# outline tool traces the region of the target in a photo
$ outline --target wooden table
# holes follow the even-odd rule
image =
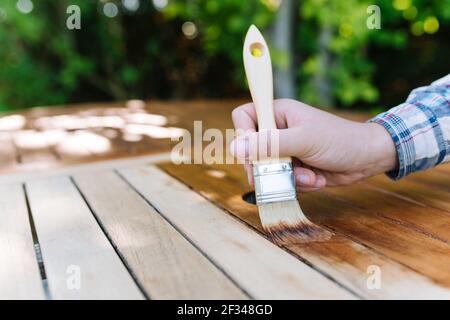
[[[307,299],[450,298],[450,166],[445,165],[424,173],[416,174],[394,184],[382,175],[356,185],[301,195],[300,203],[307,216],[316,223],[333,232],[334,236],[326,242],[278,247],[267,240],[261,229],[256,207],[241,198],[250,190],[242,168],[236,165],[174,165],[169,160],[170,143],[161,140],[153,142],[161,149],[149,150],[152,154],[131,158],[106,160],[85,164],[88,160],[70,166],[66,164],[50,165],[40,171],[22,168],[0,175],[0,298],[39,299],[201,299]],[[228,116],[233,104],[218,104],[211,108],[194,102],[187,111],[178,106],[159,113],[184,112],[187,116],[169,125],[189,128],[192,119],[205,119],[205,127],[227,128],[231,126]]]

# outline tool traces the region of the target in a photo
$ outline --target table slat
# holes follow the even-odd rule
[[[248,298],[242,291],[166,221],[138,194],[125,182],[111,170],[94,174],[78,174],[74,177],[75,181],[88,201],[95,214],[120,253],[124,257],[132,271],[152,299],[243,299]]]
[[[291,298],[313,299],[318,298],[355,298],[353,295],[334,282],[325,277],[318,272],[274,245],[238,221],[159,169],[153,166],[125,169],[119,171],[153,206],[173,224],[178,228],[208,256],[248,292],[252,297],[260,299]]]
[[[409,299],[450,298],[450,289],[440,285],[423,275],[405,266],[359,242],[339,232],[335,232],[334,236],[329,241],[313,243],[291,245],[287,247],[291,252],[301,257],[319,269],[365,298],[398,299]],[[261,232],[263,232],[256,206],[247,203],[242,199],[242,195],[250,190],[245,173],[241,166],[234,165],[214,165],[210,166],[190,165],[181,166],[168,163],[164,163],[159,166],[193,189]],[[345,214],[347,209],[350,213],[354,211],[338,201],[332,201],[330,205],[323,205],[331,202],[329,198],[318,200],[311,200],[311,197],[315,197],[319,194],[302,194],[300,201],[303,209],[316,222],[316,217],[335,212]],[[368,269],[371,265],[379,267],[382,273],[382,285],[380,289],[372,290],[366,285],[369,277]],[[371,213],[360,211],[363,217]],[[353,232],[358,232],[359,228],[356,224]],[[388,234],[380,237],[380,241],[390,235]],[[443,275],[448,274],[446,270],[442,270],[441,275]],[[370,231],[365,231],[369,237],[372,232]],[[341,212],[338,208],[344,205]],[[376,240],[377,235],[370,237]]]
[[[438,239],[449,244],[450,244],[450,213],[430,207],[403,197],[398,197],[391,193],[381,189],[372,187],[366,183],[358,183],[360,184],[337,188],[326,188],[325,192],[358,207],[375,212],[377,214],[397,222],[403,226],[424,234],[432,238]]]
[[[0,151],[0,172],[7,172],[13,167],[17,165],[17,158],[16,149],[12,139],[10,133],[6,132],[0,132],[0,142],[1,146]]]
[[[437,188],[450,193],[450,175],[446,172],[438,170],[439,168],[434,169],[430,170],[419,173],[410,175],[407,179],[424,184],[431,187]]]
[[[51,294],[53,299],[139,299],[143,297],[127,270],[97,223],[88,207],[69,178],[63,176],[33,181],[26,183],[26,187],[42,253]],[[77,275],[81,276],[78,289]]]
[[[34,248],[26,201],[22,186],[19,184],[0,184],[0,299],[44,299],[44,295],[42,282]]]
[[[450,212],[450,192],[436,188],[427,187],[420,183],[407,179],[395,182],[390,180],[386,177],[382,176],[376,176],[368,180],[368,183],[381,189],[402,197],[405,197],[436,209]]]

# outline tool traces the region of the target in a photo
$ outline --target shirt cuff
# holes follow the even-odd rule
[[[445,142],[443,138],[443,134],[438,121],[431,109],[417,103],[404,103],[369,120],[369,122],[377,123],[383,126],[390,134],[394,142],[396,148],[398,159],[398,169],[386,173],[392,180],[398,180],[413,172],[424,170],[434,166],[441,162],[445,155]]]

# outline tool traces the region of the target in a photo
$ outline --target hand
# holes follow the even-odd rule
[[[293,157],[294,172],[297,191],[301,192],[314,191],[326,186],[333,186],[349,184],[374,175],[395,169],[398,160],[394,143],[390,135],[381,125],[374,123],[362,123],[347,120],[294,100],[282,99],[274,101],[275,116],[279,135],[279,157]],[[246,134],[237,137],[230,145],[231,152],[235,157],[249,161],[245,165],[250,184],[253,184],[253,177],[250,162],[256,160],[257,155],[252,155],[247,149],[249,144],[244,141],[259,139],[257,129],[257,115],[253,104],[249,103],[236,108],[231,115],[236,129],[247,130]]]

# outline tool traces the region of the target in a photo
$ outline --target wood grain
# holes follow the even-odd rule
[[[433,208],[450,212],[450,193],[440,188],[425,186],[423,184],[407,179],[396,182],[390,180],[384,176],[376,176],[368,180],[369,183],[381,189],[392,193],[400,197],[404,197],[411,200],[418,202]]]
[[[77,174],[74,178],[77,184],[88,201],[95,214],[131,270],[152,299],[244,299],[248,297],[190,243],[166,221],[117,175],[111,171],[92,174]]]
[[[450,193],[450,178],[449,174],[443,171],[439,170],[441,167],[445,169],[445,165],[436,167],[432,170],[428,170],[423,172],[417,173],[411,175],[406,179],[413,181],[418,182],[432,188],[437,188]]]
[[[53,299],[139,299],[143,297],[127,270],[97,223],[86,204],[68,177],[55,177],[25,183],[42,253],[51,294]],[[77,275],[81,276],[80,287],[78,288],[74,279]]]
[[[368,210],[380,216],[394,221],[403,226],[444,242],[450,245],[450,213],[445,211],[433,208],[411,199],[399,197],[387,190],[373,187],[367,183],[358,183],[360,184],[337,188],[329,188],[325,189],[325,193],[336,196],[339,199],[359,208]]]
[[[20,154],[15,155],[15,145],[8,147],[5,142],[0,149],[0,172],[30,172],[38,170],[45,170],[71,165],[96,161],[154,154],[161,152],[169,152],[176,142],[167,137],[155,135],[153,131],[159,127],[164,128],[182,128],[193,132],[194,122],[201,120],[203,130],[214,128],[223,131],[228,128],[232,128],[231,115],[232,110],[239,105],[249,100],[233,99],[229,100],[156,101],[143,101],[135,100],[113,103],[95,103],[33,108],[13,115],[25,118],[26,124],[21,130],[5,128],[1,133],[5,135],[13,135],[20,146]],[[152,116],[165,118],[166,123],[156,123],[144,129],[142,134],[134,134],[129,125],[137,124],[141,125],[152,124],[147,118]],[[96,140],[103,137],[109,141],[110,147],[98,149],[90,138],[83,138],[83,133],[98,135]],[[341,116],[354,120],[361,121],[369,118],[369,114],[345,113],[339,112]],[[23,163],[14,163],[19,157],[23,157]],[[3,164],[2,158],[13,160]],[[147,115],[142,118],[136,117],[136,114]]]
[[[350,299],[355,297],[332,281],[271,243],[194,192],[187,187],[165,173],[153,166],[120,170],[121,174],[160,212],[214,262],[247,292],[254,298],[261,299],[291,299],[295,298],[304,299],[325,298]]]
[[[448,271],[445,267],[435,273],[435,269],[427,269],[428,274],[436,276],[430,279],[418,272],[413,271],[411,265],[404,265],[403,261],[397,262],[394,255],[385,250],[372,249],[370,241],[361,241],[351,233],[367,233],[367,237],[374,243],[384,243],[388,247],[391,241],[395,243],[395,239],[390,239],[389,233],[380,235],[376,232],[358,225],[358,219],[364,219],[372,220],[372,214],[345,204],[345,203],[320,194],[306,194],[301,196],[300,202],[306,214],[315,222],[329,227],[336,231],[335,236],[329,241],[325,242],[291,246],[287,248],[293,253],[301,257],[363,297],[372,298],[449,298],[449,290],[443,286],[448,285]],[[204,196],[230,212],[256,229],[262,231],[256,206],[247,203],[242,200],[242,194],[250,191],[244,171],[238,165],[217,165],[213,166],[183,165],[179,166],[167,163],[159,166]],[[366,283],[368,277],[367,270],[370,265],[380,266],[383,276],[383,284],[380,290],[369,290]],[[347,219],[352,226],[350,231],[342,231],[334,218],[335,212],[340,221],[340,213],[344,224]],[[438,241],[438,247],[447,248],[444,244]],[[423,256],[413,258],[416,264]],[[440,285],[436,285],[435,279],[441,279]],[[393,245],[393,252],[398,247]],[[374,225],[380,222],[373,220]],[[396,224],[390,226],[396,229]],[[323,217],[327,217],[326,224]],[[352,219],[357,222],[351,224]],[[439,260],[439,255],[434,258]],[[440,268],[444,265],[439,263]],[[391,229],[392,234],[396,232]],[[414,235],[412,231],[408,234]]]
[[[42,282],[35,253],[25,197],[21,184],[2,184],[0,187],[0,299],[44,299],[44,295]]]

